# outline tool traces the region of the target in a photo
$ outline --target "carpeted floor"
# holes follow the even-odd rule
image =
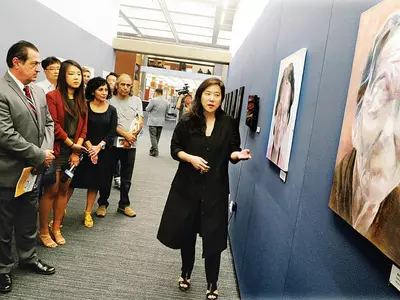
[[[206,283],[204,269],[204,262],[201,258],[201,238],[198,239],[195,267],[192,276],[192,288],[186,292],[178,291],[177,280],[180,274],[180,251],[164,247],[156,238],[157,229],[172,179],[178,164],[169,156],[169,144],[174,125],[171,121],[166,124],[160,140],[160,157],[154,158],[147,155],[150,144],[147,128],[139,140],[135,167],[133,177],[133,184],[130,195],[133,208],[137,211],[137,218],[129,218],[116,212],[119,195],[118,190],[114,189],[111,198],[108,214],[104,219],[94,218],[95,225],[91,230],[83,227],[83,217],[86,195],[85,190],[76,190],[68,206],[68,213],[64,221],[63,233],[67,243],[54,249],[48,249],[38,245],[38,251],[40,258],[57,268],[56,274],[52,276],[42,276],[25,272],[16,268],[13,272],[13,291],[6,295],[0,295],[0,299],[56,299],[113,299],[205,299]],[[220,299],[234,300],[239,298],[230,251],[228,248],[222,255],[219,285]]]

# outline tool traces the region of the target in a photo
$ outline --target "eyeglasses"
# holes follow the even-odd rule
[[[53,71],[51,72],[58,71],[60,70],[60,68],[55,68],[51,67],[46,69],[48,71]]]

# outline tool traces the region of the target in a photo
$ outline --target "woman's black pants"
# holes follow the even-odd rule
[[[182,266],[182,275],[187,274],[187,277],[190,278],[193,268],[195,260],[195,247],[196,243],[197,233],[194,233],[189,236],[186,241],[185,245],[181,248]],[[207,283],[211,283],[216,284],[218,280],[220,266],[221,254],[219,251],[218,253],[205,257],[205,268]]]

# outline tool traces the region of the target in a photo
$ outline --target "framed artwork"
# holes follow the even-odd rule
[[[266,157],[279,167],[283,171],[287,172],[288,170],[297,111],[301,88],[306,55],[307,49],[303,48],[281,61],[278,77],[274,107],[273,111]]]
[[[257,128],[258,119],[259,105],[259,97],[256,95],[249,95],[248,101],[246,114],[246,118],[245,122],[248,127],[253,131],[256,132]]]
[[[400,264],[400,150],[399,144],[400,134],[400,62],[400,51],[398,45],[400,34],[400,2],[396,0],[386,0],[366,11],[361,16],[352,71],[335,168],[329,203],[329,207],[383,252],[387,256],[398,265]]]
[[[233,114],[233,118],[239,121],[240,121],[240,118],[242,106],[244,94],[245,87],[243,85],[239,90],[237,101],[235,107]]]
[[[227,104],[229,102],[229,98],[230,94],[228,93],[226,93],[224,100],[222,104],[222,109],[226,114]]]
[[[231,98],[228,109],[228,113],[231,117],[232,115],[232,111],[236,101],[237,95],[237,90],[235,90],[231,92]]]
[[[230,109],[231,103],[233,99],[233,94],[232,90],[229,94],[229,102],[228,100],[226,110],[225,112],[229,115],[230,115]]]

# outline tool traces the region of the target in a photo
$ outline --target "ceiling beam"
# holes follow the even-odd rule
[[[120,5],[127,8],[140,9],[148,10],[161,12],[161,10],[156,8],[144,7],[137,6],[124,4],[122,4]]]
[[[232,57],[228,50],[228,47],[220,46],[217,48],[214,44],[212,49],[208,43],[207,47],[198,47],[202,44],[200,42],[195,45],[174,44],[172,39],[163,41],[160,39],[156,42],[152,36],[150,40],[144,40],[144,38],[136,39],[132,37],[130,38],[124,38],[120,36],[114,39],[113,44],[113,49],[118,50],[153,55],[171,57],[200,61],[204,61],[225,64],[229,64]],[[129,37],[129,34],[125,35]]]
[[[158,0],[159,4],[166,19],[168,23],[176,41],[176,43],[180,44],[179,43],[179,37],[174,25],[174,24],[171,17],[166,4],[164,0]]]
[[[216,8],[214,22],[213,36],[212,40],[212,44],[216,44],[217,42],[219,32],[221,24],[221,20],[223,12],[223,9],[222,4],[223,6],[222,0],[220,0],[217,5]]]
[[[180,45],[194,46],[199,47],[203,47],[209,49],[218,49],[227,50],[230,48],[227,46],[217,44],[213,45],[209,43],[204,43],[192,41],[180,41]],[[149,41],[162,42],[172,44],[176,44],[174,40],[175,39],[170,38],[158,37],[146,35],[144,35],[140,37],[140,39]],[[122,37],[122,36],[126,37],[139,38],[137,35],[129,33],[119,32],[117,33],[118,37]]]
[[[122,11],[120,8],[119,13],[119,14],[135,31],[139,34],[137,35],[142,36],[142,33],[140,31],[132,22]]]

